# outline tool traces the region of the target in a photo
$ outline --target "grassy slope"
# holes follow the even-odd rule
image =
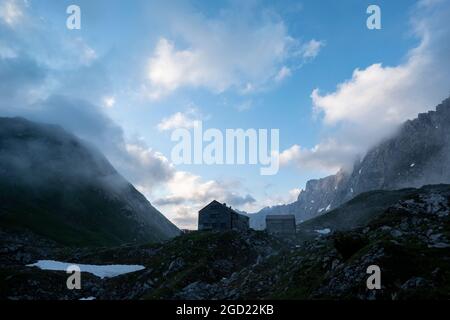
[[[16,232],[25,229],[64,245],[73,246],[112,246],[127,243],[142,243],[165,240],[177,234],[178,229],[153,208],[139,192],[120,176],[104,156],[86,143],[59,127],[35,123],[19,118],[0,118],[0,227],[12,229]]]
[[[105,201],[99,191],[94,188],[84,187],[74,191],[54,190],[43,195],[35,194],[30,190],[20,189],[8,189],[0,184],[0,190],[3,200],[0,209],[0,224],[4,227],[12,228],[19,231],[22,227],[39,235],[55,241],[63,245],[74,246],[110,246],[133,242],[160,241],[165,238],[153,229],[140,238],[135,238],[134,229],[136,225],[120,212],[123,204],[113,201]]]
[[[310,238],[318,235],[314,230],[329,228],[333,231],[343,231],[366,226],[371,221],[380,215],[389,207],[395,204],[400,200],[409,198],[417,194],[418,190],[425,190],[431,186],[426,186],[421,189],[408,188],[399,190],[385,191],[384,190],[370,191],[359,195],[335,209],[325,214],[307,221],[298,225],[299,237]],[[441,185],[443,186],[432,186],[434,187],[450,188],[449,186]]]

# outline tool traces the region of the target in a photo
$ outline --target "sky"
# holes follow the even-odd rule
[[[355,160],[382,139],[394,133],[401,123],[431,109],[450,94],[450,0],[407,0],[387,1],[375,0],[231,1],[0,0],[0,116],[22,116],[36,121],[58,124],[100,149],[120,173],[140,190],[153,205],[180,228],[196,228],[198,210],[215,199],[247,212],[255,212],[264,207],[293,202],[308,180],[336,173],[340,168],[349,169]],[[201,121],[204,129],[278,129],[280,169],[276,175],[260,175],[260,165],[174,164],[170,154],[177,143],[171,140],[172,131],[182,128],[192,130],[195,122]],[[381,11],[381,29],[369,29],[366,24],[368,5],[378,5]],[[81,29],[68,29],[66,23],[69,15],[66,11],[70,5],[78,5],[81,13]]]

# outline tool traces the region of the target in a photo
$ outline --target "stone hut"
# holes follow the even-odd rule
[[[244,231],[249,229],[249,217],[238,213],[231,208],[226,205],[214,200],[202,209],[199,211],[198,224],[198,230],[209,230],[222,231],[233,230]]]

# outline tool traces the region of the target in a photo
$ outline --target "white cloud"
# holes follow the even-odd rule
[[[96,51],[92,48],[88,46],[84,46],[82,51],[81,62],[86,65],[87,65],[91,64],[93,60],[97,59],[97,55]]]
[[[240,112],[243,112],[249,110],[253,107],[254,103],[252,100],[246,100],[236,105],[235,109]]]
[[[268,207],[282,205],[288,204],[296,201],[298,197],[301,192],[301,189],[297,188],[293,188],[286,193],[282,195],[275,195],[271,193],[266,195],[262,201],[261,206],[264,207]]]
[[[301,189],[297,188],[293,188],[295,189],[291,189],[288,193],[289,198],[286,203],[291,203],[295,201],[298,197],[301,191]]]
[[[163,184],[172,179],[176,171],[174,167],[170,162],[163,154],[148,147],[142,143],[138,143],[126,142],[124,146],[124,153],[121,158],[113,158],[122,172],[134,183],[139,185],[149,193]]]
[[[200,201],[205,201],[212,196],[217,195],[219,190],[223,191],[219,184],[212,180],[206,181],[202,181],[201,177],[190,173],[182,171],[177,171],[172,180],[167,183],[167,186],[171,193],[170,197],[176,197],[184,199],[186,201],[191,201],[195,202]]]
[[[158,130],[163,131],[171,130],[179,128],[193,128],[199,119],[193,117],[193,112],[188,112],[184,113],[182,112],[178,112],[167,118],[164,118],[157,126]]]
[[[251,206],[247,206],[246,212],[257,212],[266,207],[270,207],[284,205],[289,204],[296,201],[298,197],[302,190],[298,188],[294,188],[280,194],[273,192],[269,190],[266,190],[264,196],[259,200],[257,204]]]
[[[450,80],[450,29],[447,24],[450,19],[450,6],[449,2],[433,1],[419,3],[420,9],[415,10],[412,20],[413,30],[420,40],[419,45],[408,52],[403,63],[393,66],[385,66],[380,63],[375,63],[365,68],[355,70],[351,78],[339,84],[334,92],[323,94],[316,88],[311,95],[316,112],[322,115],[326,128],[334,130],[324,140],[311,150],[302,149],[296,145],[281,154],[284,162],[293,161],[304,168],[313,165],[333,170],[337,167],[350,164],[357,153],[362,154],[370,147],[395,131],[405,120],[416,117],[418,113],[430,110],[450,94],[449,84]]]
[[[303,45],[301,49],[300,54],[306,59],[312,59],[316,57],[319,53],[321,49],[325,46],[325,42],[313,39]]]
[[[154,54],[150,60],[148,77],[153,87],[151,94],[152,97],[157,98],[164,93],[172,91],[184,84],[197,85],[203,81],[208,70],[200,70],[202,67],[200,54],[189,50],[184,50],[176,51],[172,42],[164,38],[161,38],[156,46]]]
[[[303,148],[298,145],[294,145],[280,153],[280,166],[294,165],[301,170],[318,170],[324,173],[329,174],[334,173],[340,169],[341,167],[350,163],[354,160],[355,156],[359,150],[352,144],[346,144],[342,141],[338,141],[332,138],[329,138],[316,145],[312,148]]]
[[[283,66],[275,77],[275,79],[278,83],[279,82],[290,76],[292,74],[291,69],[285,66]]]
[[[115,105],[116,101],[115,97],[113,96],[106,96],[105,98],[104,96],[102,103],[103,101],[103,106],[108,108],[112,108]]]
[[[179,14],[173,23],[174,33],[183,45],[179,45],[165,37],[160,38],[149,61],[148,73],[149,85],[147,89],[151,98],[159,98],[181,87],[203,87],[217,93],[232,89],[242,93],[252,92],[275,78],[281,78],[288,75],[288,67],[281,68],[288,59],[304,59],[304,56],[295,55],[300,45],[298,41],[289,36],[285,23],[273,15],[263,14],[256,9],[230,10],[222,10],[218,18],[210,19],[199,14]],[[317,53],[321,45],[316,41],[308,43],[307,50],[303,52],[310,58]]]
[[[280,167],[281,166],[285,166],[289,164],[296,159],[300,157],[302,151],[300,146],[295,144],[289,148],[280,153],[279,158]]]
[[[92,47],[88,45],[84,39],[80,37],[78,37],[74,39],[65,43],[66,47],[67,45],[67,50],[71,52],[76,53],[76,55],[78,63],[84,66],[88,66],[92,64],[92,62],[96,60],[98,57],[97,53]]]
[[[378,128],[400,123],[406,119],[414,116],[420,111],[427,107],[430,99],[429,95],[418,92],[413,89],[427,86],[423,77],[432,63],[427,57],[421,55],[412,57],[406,64],[394,67],[384,67],[380,64],[374,64],[362,70],[355,70],[351,79],[339,85],[335,92],[321,96],[317,88],[311,95],[315,107],[324,113],[325,123],[330,124],[346,121],[358,124],[367,124],[374,125]]]
[[[158,162],[165,163],[163,164],[169,165],[169,163],[168,159],[164,157],[161,153],[157,152],[154,152],[152,149],[143,147],[139,145],[133,144],[127,144],[126,149],[130,155],[131,155],[140,163],[145,166],[148,166],[152,164],[155,160]]]
[[[79,67],[90,66],[97,60],[99,56],[96,50],[90,45],[80,36],[68,36],[63,32],[55,32],[60,29],[53,19],[46,19],[41,14],[34,10],[32,3],[26,0],[0,0],[0,27],[6,26],[6,28],[2,28],[2,36],[0,40],[0,57],[4,58],[15,57],[29,54],[31,58],[44,67],[47,67],[55,71],[62,71],[62,69],[68,69],[71,73]]]
[[[2,21],[9,26],[12,27],[14,26],[22,20],[24,16],[24,11],[23,13],[22,6],[26,3],[18,0],[5,0],[0,5],[0,20]]]

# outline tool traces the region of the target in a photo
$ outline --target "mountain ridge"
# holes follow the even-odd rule
[[[22,118],[0,118],[0,220],[2,227],[17,229],[26,229],[53,240],[69,245],[117,245],[129,243],[166,240],[179,234],[179,230],[148,202],[148,200],[120,175],[104,156],[92,146],[66,131],[59,126],[36,123]]]
[[[251,227],[258,229],[263,229],[265,225],[265,216],[269,214],[295,214],[298,223],[326,213],[358,195],[364,192],[374,190],[391,190],[412,187],[419,187],[430,184],[450,183],[450,166],[448,156],[450,152],[450,96],[432,110],[425,113],[421,113],[414,119],[408,120],[402,124],[395,135],[383,140],[378,144],[368,150],[364,157],[355,163],[351,172],[340,171],[336,174],[324,178],[309,180],[295,202],[289,204],[264,208],[257,213],[249,214]]]

